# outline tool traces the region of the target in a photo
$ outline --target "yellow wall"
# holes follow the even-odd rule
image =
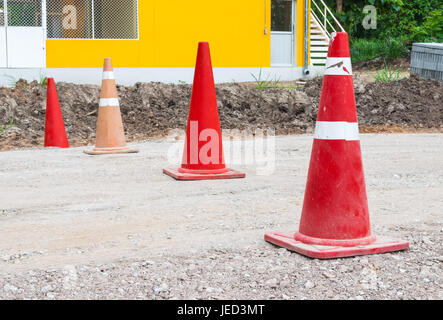
[[[305,9],[304,11],[305,4],[305,0],[298,0],[296,3],[297,18],[296,23],[297,23],[296,28],[296,35],[295,35],[297,40],[296,43],[296,62],[295,64],[300,67],[304,67],[304,41],[305,19],[304,15]],[[310,11],[310,7],[309,5],[309,9]],[[310,1],[309,4],[310,6]]]
[[[199,41],[210,41],[212,58],[214,67],[270,67],[270,20],[271,0],[267,0],[268,34],[264,35],[265,23],[265,0],[139,0],[139,40],[47,40],[47,68],[97,68],[102,66],[103,58],[109,56],[113,58],[114,67],[125,67],[129,68],[144,67],[193,67],[195,63],[197,45]],[[298,26],[297,42],[303,44],[303,34]],[[303,11],[298,10],[298,23],[303,20]],[[304,0],[298,0],[297,8],[299,9]]]

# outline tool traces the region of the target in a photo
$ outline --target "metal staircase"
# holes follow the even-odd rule
[[[323,0],[311,0],[310,41],[310,53],[311,65],[316,66],[325,66],[329,43],[331,33],[339,31],[345,31],[339,22],[328,7]]]

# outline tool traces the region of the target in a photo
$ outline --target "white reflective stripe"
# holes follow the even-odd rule
[[[352,68],[351,59],[349,58],[345,58],[327,57],[325,70],[324,75],[352,75]]]
[[[326,140],[337,140],[356,141],[360,140],[359,135],[358,123],[341,122],[317,121],[316,126],[314,137],[315,139]]]
[[[107,71],[103,72],[103,74],[102,79],[105,80],[111,79],[109,80],[115,79],[114,76],[114,72],[112,71]]]
[[[100,101],[99,106],[101,107],[105,107],[109,106],[113,107],[115,106],[119,106],[119,102],[118,98],[101,98]]]

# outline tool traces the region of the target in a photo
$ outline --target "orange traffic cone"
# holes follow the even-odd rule
[[[346,32],[332,33],[326,65],[316,127],[299,231],[294,234],[266,233],[264,240],[310,257],[323,259],[382,253],[406,249],[410,246],[406,241],[375,237],[371,232],[365,183],[362,162],[349,47],[348,36]]]
[[[127,153],[135,153],[139,150],[131,149],[126,145],[126,141],[124,131],[121,115],[118,97],[111,58],[106,58],[104,62],[104,68],[97,123],[96,147],[91,151],[83,151],[86,153],[92,155],[114,154]]]
[[[224,159],[222,136],[221,132],[213,73],[209,46],[209,42],[200,42],[198,48],[197,59],[191,99],[183,158],[181,167],[177,169],[163,169],[164,173],[178,180],[199,180],[222,179],[244,178],[245,174],[226,167]]]

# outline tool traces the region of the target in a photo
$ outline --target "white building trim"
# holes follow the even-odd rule
[[[57,68],[35,69],[22,69],[0,68],[0,86],[10,86],[20,79],[24,79],[30,82],[34,80],[40,81],[44,77],[50,77],[54,78],[56,82],[67,82],[81,84],[90,84],[101,85],[103,72],[102,68]],[[183,84],[183,83],[192,84],[194,75],[194,68],[114,68],[114,73],[117,84],[124,85],[133,85],[138,82],[157,82]],[[291,81],[301,79],[309,79],[302,74],[303,67],[289,67],[245,68],[214,68],[215,83],[249,82],[255,82],[253,75],[257,78],[261,70],[261,79],[266,80]],[[309,78],[323,75],[324,67],[309,66],[311,71]]]

